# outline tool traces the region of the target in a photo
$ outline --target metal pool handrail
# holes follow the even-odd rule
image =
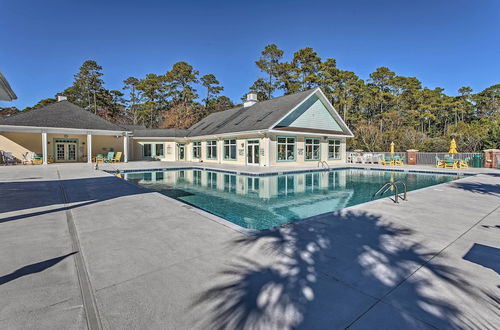
[[[386,183],[377,190],[372,196],[371,200],[374,200],[377,195],[383,196],[381,195],[383,195],[392,188],[394,188],[395,193],[394,197],[394,201],[395,203],[399,203],[399,202],[398,198],[402,198],[405,201],[407,201],[407,185],[403,182],[399,180],[392,182],[388,182]],[[403,197],[400,197],[399,194],[398,184],[402,185],[404,192]]]
[[[324,161],[320,160],[319,159],[317,166],[318,167],[319,167],[321,163],[321,167],[324,168],[325,168],[329,170],[330,168],[327,162],[323,160]]]

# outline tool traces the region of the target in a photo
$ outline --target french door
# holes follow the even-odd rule
[[[259,152],[260,154],[259,140],[247,140],[247,164],[250,165],[259,165]]]
[[[77,143],[69,142],[56,142],[55,145],[55,160],[60,162],[69,161],[76,161],[77,159]]]

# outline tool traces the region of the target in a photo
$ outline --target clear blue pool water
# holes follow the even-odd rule
[[[458,179],[459,176],[448,175],[349,169],[343,169],[328,171],[259,177],[224,173],[193,169],[184,170],[153,171],[124,173],[125,179],[216,215],[245,228],[254,229],[266,229],[321,214],[338,210],[369,201],[378,188],[389,180],[401,180],[407,184],[409,191],[426,187]]]

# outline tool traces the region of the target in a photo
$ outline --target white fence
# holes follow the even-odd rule
[[[380,163],[382,158],[392,156],[398,156],[402,159],[405,164],[407,163],[407,152],[396,152],[392,155],[388,152],[347,152],[347,162],[352,163],[369,163],[373,164],[376,163]],[[416,161],[417,165],[436,165],[437,158],[441,160],[451,156],[449,153],[443,152],[417,152],[417,157]],[[469,166],[472,166],[473,158],[474,155],[478,154],[482,155],[481,151],[476,153],[462,153],[454,154],[452,158],[464,160],[468,157],[468,162]]]

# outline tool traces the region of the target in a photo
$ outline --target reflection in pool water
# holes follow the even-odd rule
[[[224,173],[193,169],[185,170],[153,171],[126,173],[125,179],[212,213],[245,228],[256,229],[265,229],[317,215],[338,210],[350,206],[369,201],[373,193],[383,184],[391,180],[401,180],[407,184],[409,191],[458,179],[459,176],[350,169],[343,169],[326,172],[316,172],[258,177]]]

